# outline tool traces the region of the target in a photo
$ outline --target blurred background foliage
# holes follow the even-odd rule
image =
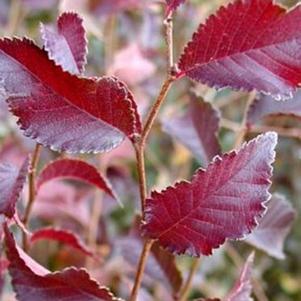
[[[85,75],[94,76],[113,74],[119,77],[129,85],[133,92],[143,115],[157,94],[166,71],[166,52],[164,38],[163,21],[164,1],[149,0],[131,1],[115,1],[121,4],[115,5],[113,0],[0,0],[0,36],[28,36],[42,45],[39,33],[40,22],[54,24],[62,11],[77,11],[83,18],[88,35],[89,55]],[[106,196],[94,195],[87,187],[75,185],[71,182],[55,184],[59,186],[45,188],[45,193],[39,196],[32,224],[32,229],[41,225],[54,224],[75,229],[84,237],[89,226],[91,208],[99,212],[101,218],[98,225],[97,244],[100,262],[87,263],[95,276],[103,283],[107,284],[121,296],[123,288],[131,286],[134,268],[126,268],[120,273],[120,264],[124,264],[118,245],[118,237],[124,237],[131,227],[133,218],[139,208],[135,159],[132,149],[126,141],[121,147],[108,154],[83,157],[91,162],[99,165],[101,170],[107,174],[124,204],[122,209]],[[160,121],[184,110],[189,100],[189,92],[192,88],[200,95],[220,110],[223,119],[233,122],[231,130],[228,126],[221,126],[219,137],[223,151],[232,150],[235,139],[235,127],[238,128],[243,117],[248,95],[244,93],[227,90],[217,91],[200,85],[192,84],[187,80],[181,80],[171,90],[150,137],[146,158],[149,188],[161,189],[179,179],[189,179],[196,168],[202,166],[202,162],[198,162],[186,148],[162,131]],[[269,300],[278,301],[301,300],[301,222],[298,217],[285,244],[286,259],[277,261],[260,251],[256,251],[254,274],[257,280],[254,286],[258,300],[265,301],[267,295]],[[284,194],[300,214],[301,207],[301,134],[300,119],[275,117],[263,121],[265,125],[285,128],[294,128],[296,133],[295,137],[280,137],[277,153],[273,183],[271,190]],[[194,279],[192,297],[209,296],[223,296],[232,284],[237,275],[237,268],[253,248],[241,242],[236,242],[227,245],[210,257],[202,259],[197,275]],[[230,2],[223,0],[187,0],[186,4],[180,7],[174,18],[174,49],[176,59],[199,24],[203,21],[221,5]],[[0,161],[20,162],[21,154],[32,151],[34,146],[32,142],[22,137],[13,119],[8,113],[4,103],[0,103],[0,122]],[[81,255],[53,243],[38,243],[31,251],[33,257],[52,270],[73,264],[79,266],[87,264]],[[191,258],[179,257],[178,263],[185,276],[191,263]],[[60,155],[44,149],[40,166]],[[57,208],[65,200],[67,194],[70,202],[59,213]],[[14,300],[7,285],[4,300]],[[295,5],[298,1],[284,0],[280,2],[289,7]],[[146,291],[140,296],[140,300],[151,300],[150,293]],[[158,300],[169,300],[159,289],[156,295]],[[96,199],[98,202],[81,202],[82,198]],[[246,135],[248,139],[253,137],[255,133]]]

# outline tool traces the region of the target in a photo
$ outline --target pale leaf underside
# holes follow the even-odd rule
[[[22,165],[20,169],[16,168],[16,167],[9,164],[0,164],[0,189],[1,193],[0,198],[0,214],[3,214],[10,218],[14,217],[16,204],[19,198],[26,180],[28,171],[29,163],[29,159],[27,158]]]
[[[164,118],[162,121],[164,131],[174,137],[187,147],[198,160],[206,167],[215,155],[220,155],[220,147],[218,141],[217,135],[219,128],[219,113],[214,109],[210,103],[206,103],[205,101],[196,99],[192,96],[189,107],[184,115],[170,118]]]
[[[57,24],[57,28],[52,28],[52,26],[41,25],[41,33],[45,50],[49,53],[49,58],[53,60],[65,70],[73,74],[79,74],[83,72],[86,63],[87,47],[87,41],[85,35],[85,30],[83,26],[83,21],[79,15],[75,13],[63,13],[59,18]]]
[[[247,122],[249,126],[251,126],[261,121],[266,117],[272,116],[283,115],[287,115],[296,117],[301,119],[301,91],[299,91],[294,94],[293,98],[282,101],[275,101],[272,97],[268,96],[263,96],[256,98],[250,106],[248,110],[247,117]]]
[[[284,246],[284,242],[291,228],[294,221],[296,215],[295,211],[290,204],[285,198],[284,196],[278,194],[274,194],[270,200],[267,205],[268,209],[267,212],[261,220],[259,220],[259,225],[255,228],[254,232],[247,237],[246,242],[264,251],[268,254],[278,259],[284,259],[285,255],[283,251]]]

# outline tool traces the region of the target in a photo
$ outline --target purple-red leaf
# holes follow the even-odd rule
[[[12,284],[19,301],[54,301],[52,300],[61,301],[69,300],[76,301],[110,301],[119,300],[114,297],[107,288],[98,286],[100,285],[94,280],[90,276],[84,269],[69,268],[59,272],[51,273],[37,264],[36,262],[19,249],[17,247],[13,237],[5,224],[5,232],[6,254],[10,263],[9,268],[9,272],[12,278]]]
[[[268,191],[272,174],[272,164],[275,158],[274,148],[277,142],[277,134],[270,132],[259,136],[243,146],[238,152],[233,151],[215,159],[208,167],[206,171],[201,169],[197,171],[191,182],[184,181],[176,183],[175,187],[171,186],[161,192],[152,192],[151,196],[146,202],[144,232],[150,238],[157,239],[162,246],[177,254],[185,253],[193,256],[208,255],[212,253],[212,249],[217,248],[227,239],[238,239],[251,232],[257,224],[257,220],[265,211],[264,203],[269,199],[270,195]]]
[[[95,186],[109,194],[112,197],[116,199],[115,195],[110,185],[107,181],[98,171],[93,165],[91,165],[84,161],[76,159],[71,159],[65,158],[54,161],[49,164],[43,169],[39,175],[37,182],[37,191],[44,184],[51,180],[63,178],[74,179],[82,181]]]
[[[17,168],[9,164],[0,164],[0,189],[1,193],[0,198],[0,213],[10,218],[14,217],[16,204],[18,200],[23,189],[24,184],[25,184],[29,166],[29,159],[27,158],[22,165],[20,169]]]
[[[36,231],[32,233],[30,240],[32,243],[37,241],[40,240],[52,240],[66,244],[73,248],[74,248],[89,256],[93,256],[93,253],[88,249],[77,235],[70,231],[60,229],[48,228],[44,228]]]
[[[177,9],[179,5],[185,2],[185,0],[166,0],[167,5],[166,12],[166,16],[170,15],[169,14]]]
[[[112,77],[92,78],[80,78],[63,71],[60,66],[56,66],[54,62],[48,58],[47,53],[36,46],[32,41],[25,39],[21,40],[17,39],[9,40],[4,38],[0,42],[0,88],[5,89],[10,109],[14,115],[18,117],[18,123],[26,136],[31,137],[43,145],[59,151],[76,152],[93,152],[108,151],[117,146],[123,141],[125,135],[132,140],[141,132],[141,126],[136,105],[131,93],[123,83]]]
[[[41,33],[45,50],[48,52],[49,58],[53,60],[65,70],[75,74],[79,74],[83,72],[86,63],[87,47],[87,41],[85,35],[85,31],[82,18],[77,13],[63,13],[58,20],[56,29],[52,28],[52,26],[41,25]]]
[[[252,288],[251,278],[252,276],[252,269],[254,258],[254,253],[251,253],[246,262],[242,270],[238,280],[236,282],[234,286],[226,298],[223,299],[223,301],[252,301],[253,299],[251,298]]]
[[[177,116],[173,118],[165,118],[162,122],[164,131],[177,139],[191,151],[197,159],[201,161],[206,167],[214,156],[220,154],[220,147],[218,142],[217,135],[219,128],[219,114],[210,104],[202,100],[198,100],[192,97],[188,110],[183,116]]]
[[[218,12],[210,17],[204,25],[202,24],[186,47],[180,59],[179,64],[180,71],[179,76],[186,75],[193,79],[217,88],[229,87],[249,91],[255,89],[272,95],[277,98],[288,98],[301,82],[301,10],[299,5],[289,11],[278,5],[274,4],[272,0],[238,0],[225,7],[220,8]]]
[[[268,254],[278,259],[284,259],[285,255],[283,251],[284,242],[291,228],[294,221],[296,215],[295,211],[287,200],[282,195],[274,194],[267,205],[267,212],[259,222],[259,225],[255,229],[252,234],[247,237],[246,241],[252,245],[264,251]]]
[[[297,91],[292,99],[288,99],[285,101],[275,101],[272,97],[268,96],[264,96],[256,98],[250,106],[248,110],[247,117],[247,122],[249,126],[261,121],[263,118],[274,115],[274,116],[279,115],[289,115],[294,116],[301,119],[301,91]]]

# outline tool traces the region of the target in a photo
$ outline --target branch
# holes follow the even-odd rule
[[[140,139],[136,142],[135,146],[137,161],[137,167],[138,173],[141,202],[142,218],[144,219],[145,204],[147,193],[147,188],[145,168],[145,163],[144,154],[146,142],[152,127],[163,103],[172,84],[176,79],[176,68],[174,67],[173,56],[173,28],[172,13],[166,19],[164,23],[166,30],[166,41],[168,50],[167,53],[167,57],[169,68],[166,79],[163,83],[160,91],[158,96],[156,100],[152,106],[147,116],[142,132]],[[144,244],[142,252],[139,261],[134,284],[131,294],[130,301],[136,301],[138,294],[142,281],[144,271],[146,262],[152,245],[154,241],[148,238]]]
[[[179,294],[179,299],[178,297],[177,301],[183,301],[187,300],[187,297],[189,293],[192,283],[193,278],[198,269],[200,265],[200,258],[193,258],[193,260],[189,273],[188,277],[185,282]]]
[[[35,198],[36,191],[35,188],[35,184],[36,170],[41,151],[42,147],[41,144],[37,143],[34,150],[29,168],[28,179],[29,190],[28,191],[28,201],[25,210],[24,216],[22,221],[24,225],[25,229],[27,227],[30,215]],[[26,250],[27,248],[27,237],[25,232],[23,232],[23,249]]]

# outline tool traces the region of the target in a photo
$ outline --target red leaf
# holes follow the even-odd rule
[[[46,239],[47,240],[54,240],[68,245],[82,252],[86,255],[91,256],[93,256],[93,253],[84,244],[78,236],[73,233],[69,231],[51,228],[44,228],[39,230],[38,230],[33,233],[30,239],[32,243],[37,241],[40,240]]]
[[[252,273],[252,269],[254,258],[254,253],[251,253],[251,254],[248,258],[242,270],[239,278],[236,282],[233,288],[227,297],[222,300],[224,301],[252,301],[251,295],[252,289],[251,279]]]
[[[185,49],[180,59],[179,65],[180,71],[179,76],[186,75],[193,79],[207,84],[212,87],[221,88],[228,87],[250,91],[254,89],[270,94],[277,98],[284,98],[291,97],[291,94],[301,82],[301,45],[299,41],[301,37],[301,11],[299,5],[287,12],[283,7],[274,4],[272,0],[239,0],[222,8],[208,19],[206,23],[201,25]]]
[[[63,13],[59,18],[57,24],[57,29],[52,28],[52,26],[41,25],[41,33],[45,49],[48,52],[49,58],[53,60],[65,70],[74,74],[78,74],[83,72],[86,63],[87,47],[87,41],[85,35],[85,30],[83,26],[83,20],[77,13]]]
[[[219,126],[219,113],[208,103],[202,100],[197,100],[194,96],[190,102],[187,112],[182,116],[177,116],[173,118],[164,118],[163,123],[163,130],[177,139],[191,151],[197,159],[201,161],[206,167],[214,156],[220,154],[220,148],[217,137]]]
[[[267,205],[268,209],[267,212],[259,222],[259,224],[252,234],[247,237],[246,241],[252,245],[264,251],[270,255],[278,259],[284,259],[283,245],[286,237],[290,231],[293,223],[296,216],[296,211],[292,207],[288,201],[281,195],[276,194],[272,196],[272,198]]]
[[[46,273],[47,270],[40,269],[38,274],[35,266],[33,270],[33,266],[38,264],[31,259],[31,262],[28,262],[29,256],[24,256],[24,253],[17,248],[13,237],[5,224],[5,233],[6,253],[7,257],[10,262],[9,271],[12,278],[12,283],[18,299],[20,301],[50,301],[54,300],[59,301],[63,301],[69,299],[75,301],[98,301],[111,301],[118,300],[104,287],[100,287],[96,281],[91,279],[88,273],[83,269],[70,268],[59,272],[51,273]]]
[[[298,91],[293,98],[285,101],[276,101],[269,96],[263,96],[255,99],[254,101],[248,109],[247,120],[249,126],[256,123],[260,121],[265,117],[273,115],[291,115],[296,117],[301,118],[301,91]]]
[[[107,181],[98,171],[94,166],[89,164],[84,161],[76,159],[70,159],[66,158],[64,159],[60,159],[52,162],[43,169],[39,175],[37,182],[37,191],[44,184],[49,181],[56,179],[62,178],[66,178],[79,180],[95,186],[109,194],[112,197],[116,199],[115,195],[110,185]]]
[[[184,0],[166,0],[167,5],[166,12],[166,16],[170,15],[170,13],[176,10],[180,4],[184,3],[186,1]]]
[[[213,248],[218,248],[227,239],[238,239],[251,232],[257,223],[256,219],[264,214],[265,208],[264,203],[269,199],[270,195],[268,191],[272,174],[271,164],[275,157],[274,149],[277,142],[277,134],[270,132],[259,136],[243,146],[238,152],[233,151],[215,159],[208,167],[206,171],[201,169],[197,171],[191,182],[184,181],[176,183],[174,187],[170,186],[160,193],[152,192],[151,197],[146,201],[144,232],[149,238],[158,239],[162,246],[177,254],[185,253],[194,256],[211,254]]]
[[[18,117],[18,123],[26,136],[33,138],[43,145],[60,151],[77,152],[91,152],[108,151],[120,144],[126,135],[132,140],[141,132],[141,125],[133,97],[124,84],[112,77],[92,78],[79,78],[63,71],[60,67],[55,65],[53,61],[49,60],[46,52],[40,49],[31,41],[26,39],[20,40],[16,39],[12,40],[4,39],[0,41],[0,75],[3,87],[9,96],[8,101],[10,108],[14,115]],[[13,71],[15,77],[10,77]]]
[[[0,214],[3,214],[10,218],[14,217],[15,211],[15,207],[18,200],[23,189],[24,184],[25,184],[29,166],[29,159],[27,158],[22,165],[20,169],[8,164],[0,164],[0,189],[1,193],[0,200]]]

